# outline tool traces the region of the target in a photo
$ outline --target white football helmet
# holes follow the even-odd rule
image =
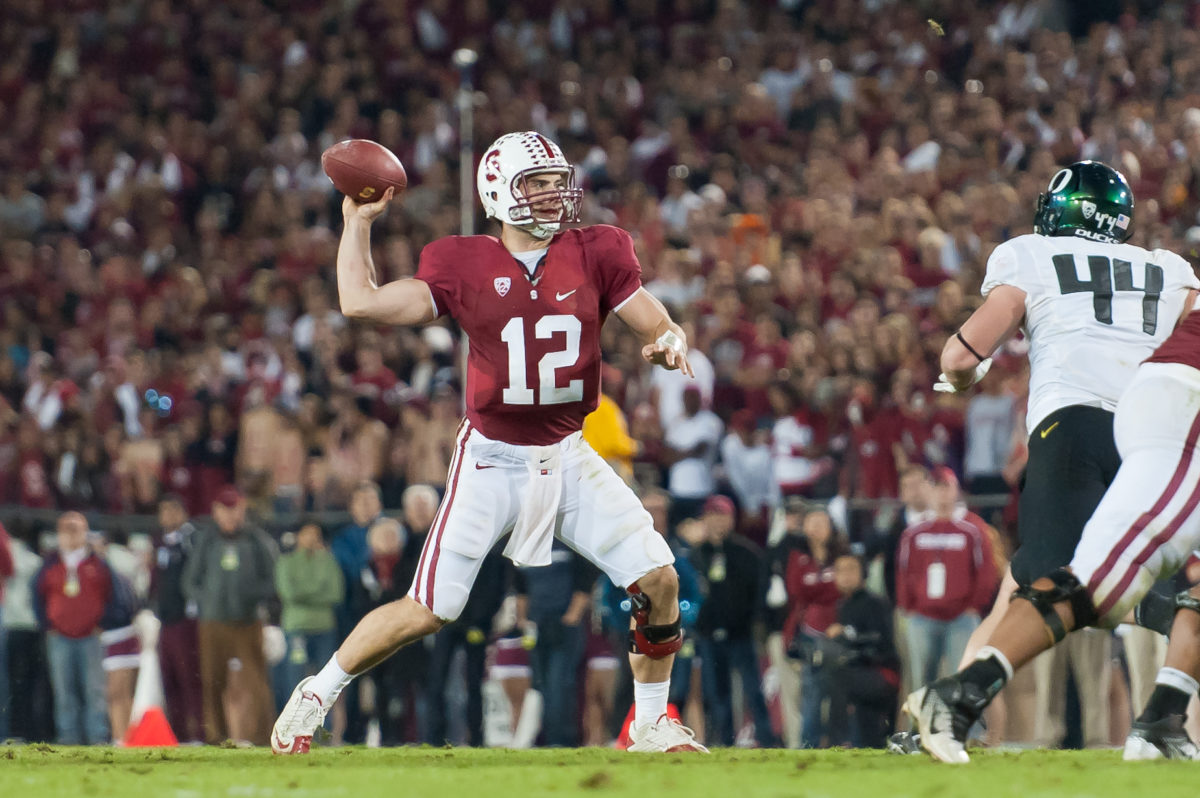
[[[487,150],[479,165],[477,173],[477,188],[487,216],[524,229],[538,239],[549,238],[559,230],[562,223],[579,221],[583,191],[575,185],[575,168],[567,161],[558,145],[534,130],[502,135]],[[565,178],[567,187],[530,193],[527,187],[527,178],[544,173],[562,174]]]

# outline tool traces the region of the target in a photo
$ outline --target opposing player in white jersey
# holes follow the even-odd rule
[[[357,625],[321,671],[297,686],[272,730],[272,749],[277,753],[304,753],[329,708],[350,681],[400,648],[438,630],[461,614],[485,555],[507,534],[506,554],[520,565],[548,565],[555,537],[582,555],[629,592],[632,605],[630,652],[636,706],[630,752],[705,751],[688,729],[667,716],[668,677],[682,638],[674,555],[636,495],[581,437],[582,420],[596,408],[600,392],[600,331],[609,314],[618,316],[640,339],[645,362],[691,375],[685,335],[658,301],[642,288],[632,237],[624,230],[605,225],[566,228],[563,223],[577,221],[583,191],[574,185],[574,169],[557,145],[535,131],[502,135],[485,152],[477,173],[477,189],[486,213],[501,222],[500,236],[446,236],[424,247],[416,277],[377,286],[371,256],[370,228],[391,197],[367,206],[344,200],[345,225],[336,262],[340,302],[345,314],[384,323],[415,325],[449,314],[471,338],[466,384],[467,414],[459,429],[445,496],[424,545],[409,595],[372,611]]]
[[[991,612],[972,636],[963,661],[974,659],[998,623],[1014,591],[1068,564],[1087,523],[1121,464],[1113,436],[1113,411],[1139,365],[1169,336],[1200,285],[1187,261],[1168,250],[1148,250],[1125,243],[1133,231],[1134,197],[1122,174],[1103,163],[1084,161],[1057,171],[1038,203],[1033,234],[1019,236],[998,246],[989,259],[982,289],[985,302],[946,343],[941,360],[943,372],[938,391],[965,391],[989,370],[991,354],[1021,328],[1029,339],[1030,377],[1028,413],[1029,455],[1019,500],[1018,519],[1020,542]]]
[[[922,745],[941,762],[967,763],[966,731],[1019,667],[1059,642],[1072,630],[1088,626],[1110,628],[1123,621],[1158,580],[1176,573],[1200,543],[1200,375],[1200,313],[1193,309],[1167,340],[1137,369],[1134,379],[1122,395],[1115,416],[1115,436],[1122,460],[1117,476],[1093,514],[1068,565],[1019,588],[984,649],[974,661],[954,675],[935,681],[910,695],[905,707],[917,720]],[[1155,691],[1126,742],[1124,759],[1198,758],[1198,748],[1184,730],[1187,703],[1200,689],[1200,588],[1176,595],[1166,662],[1156,681]]]

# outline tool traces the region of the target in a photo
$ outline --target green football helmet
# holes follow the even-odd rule
[[[1121,173],[1105,164],[1094,161],[1081,161],[1064,168],[1055,174],[1044,193],[1039,195],[1034,222],[1035,233],[1050,236],[1078,236],[1101,241],[1119,243],[1126,241],[1132,233],[1134,202],[1133,192],[1127,180]]]

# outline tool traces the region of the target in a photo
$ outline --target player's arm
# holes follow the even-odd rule
[[[964,391],[980,379],[990,365],[991,354],[1017,331],[1024,317],[1026,292],[1011,285],[999,285],[989,293],[986,300],[945,344],[940,361],[944,382],[955,391]]]
[[[374,220],[382,214],[395,191],[390,187],[380,201],[368,204],[357,204],[347,196],[343,202],[344,225],[337,256],[337,275],[340,309],[345,316],[398,325],[418,325],[434,320],[437,315],[428,285],[424,281],[414,278],[398,280],[379,286],[371,253],[370,230]]]
[[[642,287],[615,312],[617,316],[631,328],[643,343],[642,356],[647,362],[671,370],[678,369],[690,377],[695,377],[687,357],[687,340],[683,330],[671,320],[667,311],[660,301]]]

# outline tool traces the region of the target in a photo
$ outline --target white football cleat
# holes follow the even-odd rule
[[[970,762],[965,746],[969,730],[987,705],[987,698],[974,685],[961,681],[954,675],[936,681],[908,695],[903,710],[914,719],[921,747],[943,763],[961,764]]]
[[[695,733],[677,720],[664,714],[653,724],[639,725],[631,724],[629,732],[631,743],[626,750],[632,752],[690,752],[709,753],[707,748],[695,740]]]
[[[314,733],[323,723],[327,710],[320,698],[313,692],[305,690],[306,685],[313,680],[311,676],[302,680],[295,688],[279,717],[274,725],[271,738],[271,747],[274,754],[293,754],[308,753]]]
[[[1124,761],[1138,761],[1162,759],[1174,759],[1193,760],[1200,759],[1200,751],[1190,738],[1184,727],[1185,719],[1183,715],[1171,714],[1152,722],[1135,721],[1125,743],[1123,757]]]

